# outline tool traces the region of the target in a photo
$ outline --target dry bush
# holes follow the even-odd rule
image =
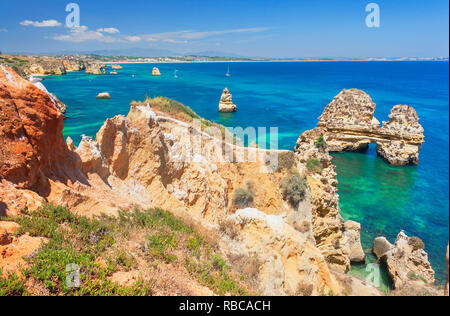
[[[229,237],[233,240],[237,240],[239,233],[237,228],[233,220],[229,219],[221,219],[219,222],[219,229],[220,233]]]

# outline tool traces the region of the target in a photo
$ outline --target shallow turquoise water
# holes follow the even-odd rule
[[[45,86],[69,106],[64,134],[79,142],[81,134],[94,136],[106,118],[119,114],[128,114],[130,100],[141,100],[146,96],[166,96],[177,100],[193,108],[199,115],[231,127],[279,127],[279,148],[292,149],[300,133],[315,126],[324,107],[344,88],[359,88],[370,94],[377,105],[376,116],[380,121],[387,120],[391,107],[397,104],[408,104],[415,107],[425,129],[426,141],[421,152],[419,166],[397,167],[389,166],[376,156],[375,150],[372,146],[367,153],[350,153],[334,155],[334,161],[337,166],[341,207],[344,218],[361,222],[363,247],[369,250],[375,237],[382,235],[393,241],[400,230],[423,239],[439,281],[446,280],[445,253],[449,235],[449,165],[448,161],[449,147],[449,62],[312,62],[308,63],[246,63],[158,64],[163,77],[151,77],[152,64],[125,64],[117,76],[98,76],[76,73],[45,78]],[[229,87],[239,111],[232,114],[218,114],[217,107],[223,87]],[[94,96],[103,91],[110,92],[112,100],[97,100]],[[232,74],[229,78],[225,76],[228,65]],[[174,69],[178,69],[178,79],[173,77]]]

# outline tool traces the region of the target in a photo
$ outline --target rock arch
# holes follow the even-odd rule
[[[419,164],[419,152],[424,142],[424,129],[419,123],[419,118],[414,108],[407,105],[397,105],[392,108],[388,121],[381,124],[374,116],[376,105],[368,94],[358,89],[342,90],[326,107],[323,113],[319,118],[318,127],[327,142],[330,152],[365,151],[372,142],[377,145],[377,154],[393,165]]]

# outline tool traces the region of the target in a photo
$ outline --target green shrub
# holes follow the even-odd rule
[[[327,147],[327,145],[323,136],[319,136],[315,141],[315,145],[317,148],[321,148],[322,149]]]
[[[250,207],[253,205],[254,197],[253,193],[244,189],[240,188],[234,192],[233,203],[236,206],[241,208],[245,208]]]
[[[416,237],[410,237],[408,243],[410,245],[413,247],[413,251],[420,250],[420,249],[424,249],[425,247],[424,243],[420,238]]]
[[[307,162],[306,166],[308,171],[312,173],[321,173],[323,169],[322,163],[316,158],[310,158]]]
[[[304,200],[306,193],[306,188],[307,186],[305,180],[301,178],[298,174],[292,174],[284,178],[281,184],[281,188],[284,199],[289,202],[292,206],[297,207],[300,202]]]

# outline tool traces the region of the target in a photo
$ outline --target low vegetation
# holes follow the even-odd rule
[[[20,74],[24,74],[26,66],[28,65],[30,61],[28,59],[24,58],[20,58],[16,56],[12,55],[1,55],[0,53],[0,65],[4,65],[8,67],[13,69]]]
[[[156,294],[175,295],[193,295],[185,289],[185,284],[177,289],[171,280],[161,273],[162,269],[178,277],[182,275],[207,287],[216,294],[245,295],[250,292],[247,283],[243,282],[241,275],[234,271],[216,251],[217,247],[213,241],[205,239],[194,226],[181,221],[168,212],[160,209],[153,209],[144,211],[120,212],[117,217],[103,216],[91,219],[74,215],[65,208],[47,204],[32,213],[27,213],[12,220],[21,225],[16,235],[28,234],[33,237],[43,237],[47,239],[38,251],[26,258],[27,266],[19,277],[13,274],[0,278],[0,295],[34,295],[37,287],[40,295],[73,295],[116,296],[121,295],[144,296]],[[132,284],[120,285],[114,281],[114,275],[118,272],[122,272],[135,271],[139,276]],[[72,265],[79,268],[80,286],[72,287],[66,280],[68,273],[66,269]]]
[[[286,170],[288,171],[292,169],[294,167],[295,163],[295,153],[291,151],[286,151],[288,152],[280,152],[278,155],[278,171]]]
[[[308,172],[313,173],[321,173],[323,169],[322,163],[316,158],[311,158],[307,161],[306,165]]]
[[[130,104],[133,106],[142,106],[148,104],[152,107],[151,108],[157,111],[165,113],[176,119],[189,123],[192,123],[194,119],[200,120],[202,129],[204,130],[208,128],[214,128],[220,131],[222,137],[224,138],[227,132],[229,133],[225,126],[206,120],[202,118],[194,111],[190,107],[186,106],[179,102],[175,100],[165,97],[157,97],[153,98],[147,97],[144,101],[134,101]],[[230,135],[230,139],[234,139]],[[218,136],[217,134],[212,136]]]
[[[319,136],[315,141],[315,146],[320,149],[323,149],[327,147],[327,145],[323,136]]]
[[[408,243],[409,245],[413,247],[413,251],[420,250],[425,248],[425,244],[424,243],[420,238],[416,237],[410,237]]]
[[[303,201],[306,195],[306,191],[307,185],[305,179],[300,176],[298,173],[293,173],[283,179],[281,183],[281,189],[284,199],[290,203],[292,207],[297,207],[300,202]]]
[[[239,188],[235,190],[233,197],[233,205],[239,208],[245,208],[252,207],[254,200],[254,195],[250,190],[241,188]]]

